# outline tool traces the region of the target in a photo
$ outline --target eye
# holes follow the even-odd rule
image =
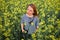
[[[26,10],[29,10],[31,12],[33,11],[29,9]]]
[[[32,12],[32,10],[29,11]]]

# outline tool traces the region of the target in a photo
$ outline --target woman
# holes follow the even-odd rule
[[[36,16],[38,16],[36,8],[37,7],[33,4],[29,4],[27,9],[27,13],[23,15],[22,19],[21,20],[21,30],[23,34],[25,31],[26,35],[25,33],[25,39],[27,40],[28,38],[29,36],[31,40],[31,34],[34,33],[35,33],[35,32],[38,28],[39,24],[38,26],[39,22],[38,17]]]

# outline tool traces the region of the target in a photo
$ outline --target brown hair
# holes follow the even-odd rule
[[[37,13],[36,6],[33,4],[31,4],[27,5],[32,7],[34,12],[33,15],[35,16],[39,15]]]

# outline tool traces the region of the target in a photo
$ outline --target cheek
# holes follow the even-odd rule
[[[29,12],[32,14],[33,14],[33,12]]]
[[[33,11],[32,14],[34,13]]]
[[[27,12],[27,13],[31,13],[28,9]]]

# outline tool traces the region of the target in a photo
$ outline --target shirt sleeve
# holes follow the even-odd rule
[[[21,24],[25,23],[24,22],[24,16],[22,16],[21,19]]]
[[[39,20],[37,16],[36,21],[36,25],[35,23],[36,27],[39,27]]]

